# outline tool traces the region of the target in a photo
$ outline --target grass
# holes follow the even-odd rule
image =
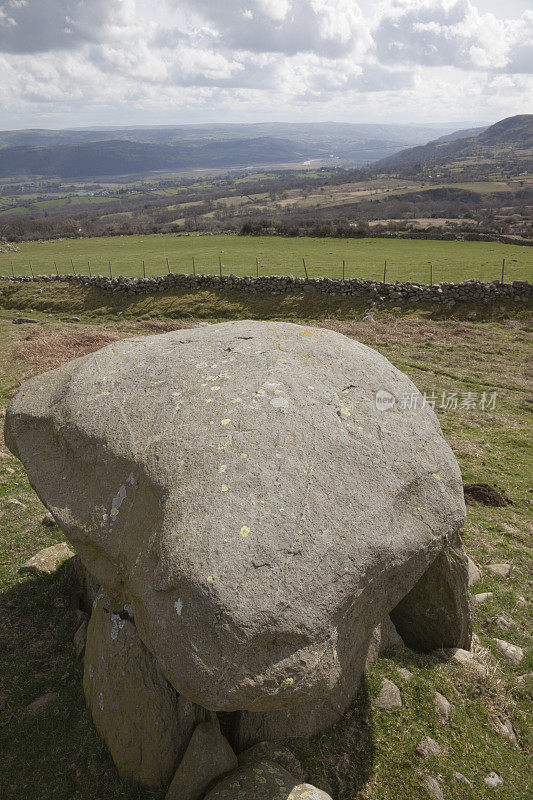
[[[220,256],[225,274],[252,275],[256,273],[256,257],[259,261],[261,274],[291,274],[303,276],[303,257],[310,276],[342,277],[342,261],[346,260],[346,276],[382,280],[384,261],[387,260],[387,280],[392,281],[414,280],[429,283],[429,261],[434,264],[434,280],[459,282],[467,279],[496,280],[501,276],[502,258],[506,259],[506,280],[531,279],[533,272],[533,253],[531,248],[497,243],[423,240],[348,239],[320,238],[251,237],[228,235],[207,236],[166,234],[160,235],[108,237],[58,240],[22,243],[17,253],[0,253],[0,274],[10,274],[12,261],[17,275],[30,275],[30,261],[36,274],[54,273],[54,261],[61,272],[72,272],[71,258],[77,271],[87,273],[89,261],[93,274],[108,274],[109,260],[115,275],[142,275],[142,263],[144,259],[148,275],[158,275],[167,272],[166,261],[168,257],[173,272],[192,272],[193,255],[197,272],[218,273]]]
[[[456,665],[403,650],[390,652],[371,667],[352,708],[335,727],[309,741],[290,742],[307,769],[310,782],[329,792],[335,800],[423,800],[427,795],[421,784],[425,773],[439,777],[446,800],[491,800],[496,794],[482,779],[494,769],[505,782],[496,792],[500,800],[515,800],[529,795],[531,734],[528,718],[531,681],[523,685],[517,677],[531,670],[529,581],[531,564],[529,542],[532,515],[528,446],[529,415],[526,366],[532,329],[524,311],[495,316],[485,307],[478,307],[476,321],[464,320],[466,306],[449,316],[441,309],[377,309],[375,324],[361,322],[364,306],[334,298],[294,297],[285,299],[210,293],[177,293],[128,299],[44,284],[42,295],[32,286],[4,287],[0,312],[0,404],[4,407],[19,381],[122,337],[183,327],[202,319],[214,320],[248,316],[306,321],[332,327],[379,350],[429,394],[497,391],[496,408],[487,410],[464,408],[437,410],[444,433],[459,460],[465,482],[488,482],[504,490],[514,503],[504,508],[470,507],[465,537],[468,552],[481,567],[482,579],[473,591],[493,591],[493,597],[475,611],[476,648],[488,662],[490,675],[484,680]],[[81,689],[81,663],[75,659],[72,637],[77,625],[69,604],[74,581],[68,565],[44,580],[18,574],[19,565],[41,548],[64,538],[59,530],[40,525],[44,510],[29,485],[23,467],[0,446],[0,796],[16,800],[112,800],[160,800],[160,796],[120,779],[90,720]],[[402,707],[390,712],[378,712],[372,704],[385,676],[401,687]],[[528,655],[517,669],[497,658],[494,636],[522,646]],[[423,762],[414,752],[423,735],[433,736],[444,750],[441,756]],[[36,718],[26,716],[25,707],[46,691],[59,692],[59,699]],[[447,696],[453,708],[449,722],[441,722],[433,706],[435,690]],[[516,747],[498,732],[498,719],[511,718],[520,746]],[[506,581],[491,575],[485,565],[496,562],[510,562],[513,571]],[[10,318],[28,309],[42,324],[30,326],[13,325]],[[509,632],[500,631],[494,617],[505,610],[515,623]],[[454,770],[462,773],[474,784],[472,789],[453,780]],[[398,666],[405,666],[415,675],[409,683],[399,676]],[[18,498],[26,507],[5,504],[8,498]],[[66,322],[75,313],[81,322]]]

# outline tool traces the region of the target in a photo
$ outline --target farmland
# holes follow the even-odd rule
[[[88,273],[90,262],[92,274],[108,274],[110,261],[113,275],[143,276],[143,259],[147,276],[164,274],[167,270],[167,257],[173,272],[192,272],[193,256],[198,273],[218,273],[220,260],[224,274],[255,275],[258,258],[260,274],[285,274],[304,275],[303,258],[310,277],[342,277],[342,260],[346,263],[345,277],[383,280],[384,261],[387,260],[387,282],[408,280],[429,282],[429,262],[433,262],[435,282],[458,282],[472,278],[488,281],[500,279],[502,260],[506,259],[505,276],[506,281],[531,279],[533,272],[533,253],[529,247],[488,242],[476,242],[363,238],[359,239],[263,236],[156,234],[26,242],[19,245],[17,251],[0,253],[0,274],[10,274],[12,262],[15,275],[30,275],[30,263],[35,274],[49,274],[55,272],[54,261],[60,272],[72,272],[71,260],[77,272]]]

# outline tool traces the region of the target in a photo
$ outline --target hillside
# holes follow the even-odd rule
[[[504,158],[514,157],[526,162],[531,159],[531,150],[533,146],[533,115],[518,115],[507,118],[472,136],[469,131],[459,132],[424,145],[404,150],[392,156],[381,160],[374,167],[385,171],[392,168],[419,165],[451,166],[471,158],[498,163]],[[464,138],[459,135],[465,133]]]
[[[308,155],[306,151],[285,140],[269,137],[262,137],[254,139],[196,143],[186,142],[175,144],[157,144],[114,140],[74,144],[59,144],[48,146],[22,146],[0,149],[0,177],[21,176],[34,176],[80,178],[84,177],[138,174],[156,170],[168,170],[199,167],[243,166],[252,163],[273,163],[299,160]]]
[[[484,127],[474,128],[456,131],[438,138],[437,142],[452,142],[461,139],[470,138],[478,135],[486,130],[487,128],[485,125]]]

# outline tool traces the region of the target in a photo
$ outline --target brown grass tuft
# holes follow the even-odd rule
[[[106,345],[123,338],[125,334],[91,330],[85,330],[71,329],[68,333],[58,332],[52,332],[48,329],[30,330],[22,341],[18,342],[14,347],[15,354],[26,361],[30,368],[25,376],[38,373],[55,368],[70,360],[98,350]]]

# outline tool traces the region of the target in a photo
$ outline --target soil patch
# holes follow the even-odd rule
[[[512,504],[511,499],[488,484],[484,483],[470,484],[464,486],[464,495],[466,504],[471,505],[478,503],[489,506],[503,507]]]

